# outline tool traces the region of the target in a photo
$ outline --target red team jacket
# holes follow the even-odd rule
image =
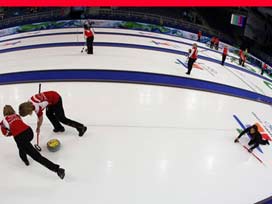
[[[189,58],[196,59],[197,59],[198,52],[197,48],[195,48],[193,47],[191,52],[189,56]]]
[[[223,55],[227,55],[228,51],[228,50],[225,46],[223,50]]]
[[[57,92],[53,91],[46,91],[48,92],[43,92],[39,94],[37,94],[31,97],[29,101],[34,105],[35,109],[36,110],[34,110],[37,116],[39,117],[43,115],[43,113],[42,111],[48,106],[57,104],[60,98],[60,96]]]
[[[215,41],[215,37],[212,37],[211,40],[212,43],[216,42]]]
[[[239,51],[239,55],[242,60],[245,61],[245,56],[243,50],[240,49]]]
[[[13,135],[15,137],[23,132],[29,128],[29,126],[24,123],[19,115],[15,114],[11,114],[13,115],[6,116],[1,122],[1,130],[3,135],[7,136],[11,136]]]
[[[88,38],[93,36],[93,34],[91,30],[85,30],[84,33],[85,37]]]

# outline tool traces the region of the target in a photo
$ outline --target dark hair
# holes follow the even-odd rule
[[[84,24],[84,28],[85,30],[89,29],[89,26],[86,24]]]
[[[258,131],[258,129],[257,125],[254,124],[251,128],[252,128],[256,131]]]

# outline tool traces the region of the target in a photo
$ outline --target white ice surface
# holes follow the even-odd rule
[[[42,83],[42,90],[56,90],[62,95],[66,116],[83,123],[88,127],[87,133],[81,138],[77,136],[77,131],[66,126],[66,132],[59,134],[53,133],[51,125],[46,117],[41,132],[42,155],[66,168],[66,177],[62,181],[55,174],[30,159],[30,166],[26,167],[20,160],[17,148],[12,138],[0,137],[0,190],[1,204],[25,203],[34,204],[62,203],[67,204],[81,203],[104,204],[112,203],[117,204],[163,204],[167,203],[176,204],[184,203],[189,204],[203,203],[212,204],[251,204],[272,195],[271,184],[272,151],[270,146],[261,146],[264,154],[254,151],[264,162],[266,166],[262,165],[258,160],[233,141],[238,134],[236,130],[239,126],[231,115],[236,114],[246,125],[257,122],[252,112],[256,113],[269,130],[272,117],[272,108],[267,105],[238,98],[198,91],[157,86],[130,84],[106,83],[60,82],[58,83]],[[92,57],[80,53],[81,46],[69,48],[45,48],[0,54],[1,66],[1,73],[35,70],[58,69],[108,69],[140,71],[185,76],[186,69],[175,63],[176,59],[186,60],[181,56],[159,52],[133,49],[108,47],[95,47],[95,53]],[[271,90],[265,86],[261,79],[239,71],[199,59],[198,64],[203,63],[216,71],[217,75],[213,76],[206,70],[193,69],[191,77],[227,84],[249,90],[256,85],[267,95],[271,97]],[[38,84],[0,85],[0,108],[9,103],[17,110],[19,104],[38,91]],[[46,148],[46,142],[54,137],[61,141],[62,147],[59,152],[51,153]],[[60,35],[54,38],[44,37],[37,41],[25,38],[26,44],[60,42]],[[112,35],[97,35],[96,39],[101,42],[118,41],[120,37]],[[125,37],[127,43],[149,44],[150,39],[140,38],[136,43],[135,38]],[[23,119],[35,130],[36,116],[32,115]],[[240,139],[243,144],[248,143],[248,138],[245,136]],[[65,41],[72,41],[76,36],[71,36]],[[185,50],[187,46],[179,45]],[[242,82],[241,77],[249,84]]]

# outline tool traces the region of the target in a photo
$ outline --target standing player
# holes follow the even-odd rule
[[[63,107],[62,100],[61,96],[56,92],[54,91],[45,91],[47,92],[42,92],[31,97],[29,101],[24,103],[20,104],[19,109],[19,114],[24,117],[28,115],[31,115],[34,110],[38,118],[36,133],[39,134],[40,132],[40,128],[42,124],[43,120],[43,111],[46,107],[46,114],[48,118],[54,127],[53,131],[56,132],[64,132],[65,130],[61,123],[76,128],[79,133],[79,136],[83,136],[87,129],[84,125],[75,121],[66,118]]]
[[[86,39],[87,49],[87,54],[93,54],[93,48],[94,34],[94,30],[92,28],[91,24],[84,24],[84,38]]]
[[[28,162],[27,155],[28,155],[41,164],[46,167],[50,170],[57,173],[58,176],[62,179],[64,178],[65,174],[65,170],[61,168],[60,167],[59,165],[55,164],[44,157],[32,146],[31,141],[33,138],[33,132],[31,128],[23,122],[20,116],[16,114],[14,110],[10,105],[6,105],[3,110],[3,114],[5,118],[1,121],[1,130],[4,136],[13,136],[19,150],[19,155],[22,160],[25,164],[27,167],[29,164],[29,160]]]
[[[200,42],[201,40],[202,35],[202,31],[198,31],[198,37],[197,41]]]
[[[251,137],[251,139],[248,144],[249,146],[252,145],[254,145],[249,149],[249,153],[250,152],[254,151],[252,150],[259,146],[259,144],[266,145],[266,144],[270,145],[269,144],[268,140],[264,140],[262,139],[262,135],[259,133],[257,125],[253,125],[249,127],[242,131],[238,137],[236,138],[234,142],[239,142],[240,137],[246,133],[248,133]]]
[[[222,56],[222,60],[221,65],[224,66],[224,63],[228,53],[228,49],[226,45],[223,50]]]
[[[217,51],[219,47],[219,38],[217,37],[215,37],[214,42],[214,46]]]
[[[261,74],[262,76],[264,72],[267,68],[267,65],[268,64],[264,63],[261,70]]]
[[[213,49],[215,41],[215,37],[212,37],[210,41],[210,48]]]
[[[197,45],[198,44],[194,43],[190,53],[189,55],[188,66],[188,71],[185,73],[188,75],[190,75],[194,62],[197,60],[198,51],[197,49]]]
[[[241,48],[239,51],[239,65],[242,65],[244,60],[245,60],[244,52]]]

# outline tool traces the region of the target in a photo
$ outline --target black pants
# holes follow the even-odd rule
[[[194,63],[196,60],[196,59],[189,58],[188,63],[188,69],[187,73],[190,74],[191,71]]]
[[[222,54],[222,63],[221,63],[223,66],[227,55]]]
[[[93,54],[93,46],[94,36],[93,36],[91,37],[90,37],[86,39],[87,49],[87,53],[89,54]]]
[[[261,70],[261,75],[263,75],[264,71],[264,69]]]
[[[244,61],[243,59],[241,64],[244,68],[245,64],[244,66],[245,62],[245,59]]]
[[[59,165],[55,164],[44,157],[35,149],[31,143],[31,141],[33,138],[33,132],[31,128],[28,128],[27,130],[18,135],[14,137],[16,143],[19,150],[19,154],[20,158],[24,161],[27,161],[27,155],[28,155],[36,161],[38,162],[52,171],[57,172],[59,168]]]
[[[267,141],[265,140],[260,139],[260,140],[255,139],[253,140],[251,139],[248,144],[249,146],[254,144],[255,145],[250,148],[253,149],[259,146],[259,144],[266,145],[267,143]]]
[[[64,111],[62,102],[62,98],[60,97],[59,101],[54,105],[47,106],[46,110],[46,114],[48,118],[56,130],[63,128],[63,127],[60,123],[60,122],[66,125],[73,127],[77,129],[79,129],[83,127],[83,124],[77,122],[66,118]]]
[[[242,65],[242,58],[240,56],[239,61],[239,65]]]
[[[214,42],[210,42],[210,48],[212,49],[214,46]]]
[[[240,65],[244,66],[245,60],[242,60],[242,58],[239,58],[239,65]]]

